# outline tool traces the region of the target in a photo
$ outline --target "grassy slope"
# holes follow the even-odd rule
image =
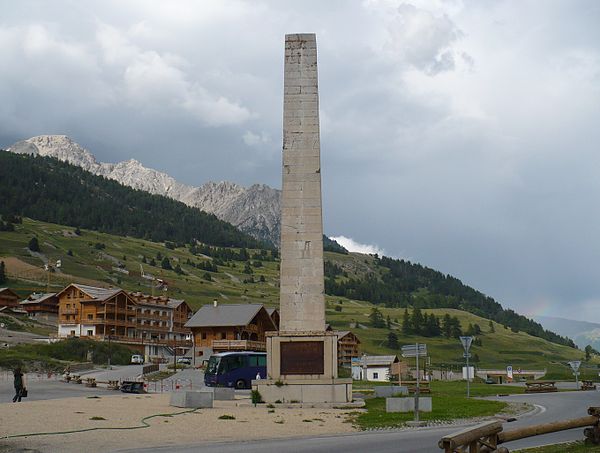
[[[17,258],[39,269],[44,265],[39,257],[31,256],[26,245],[33,235],[37,235],[43,254],[51,260],[61,259],[63,264],[62,272],[71,276],[63,278],[58,274],[51,274],[52,290],[58,290],[71,281],[73,276],[119,286],[129,290],[151,293],[150,282],[140,277],[140,265],[143,254],[149,260],[159,252],[171,258],[174,267],[178,260],[187,275],[181,275],[145,264],[144,271],[169,281],[169,296],[177,298],[185,298],[195,310],[216,297],[222,303],[259,302],[269,306],[278,306],[278,263],[265,261],[262,268],[254,268],[254,279],[264,276],[267,282],[246,284],[242,281],[249,276],[243,273],[244,263],[235,261],[235,267],[219,267],[219,273],[213,273],[213,282],[205,281],[202,277],[205,271],[184,264],[188,258],[195,262],[208,259],[191,255],[187,249],[169,250],[161,244],[128,237],[121,237],[85,230],[80,237],[67,235],[73,228],[25,219],[15,232],[0,232],[0,256]],[[514,333],[495,323],[495,333],[489,333],[488,320],[463,311],[444,309],[424,310],[442,316],[448,312],[459,317],[464,329],[470,323],[478,323],[483,330],[483,347],[474,346],[472,352],[478,354],[481,360],[479,367],[491,367],[511,365],[524,368],[547,369],[556,376],[569,377],[565,361],[583,358],[583,352],[550,343],[523,333]],[[395,353],[384,345],[388,329],[375,329],[368,327],[368,316],[373,305],[365,302],[327,296],[327,319],[335,328],[353,330],[362,341],[362,350],[368,353]],[[427,343],[433,367],[442,364],[462,364],[462,349],[458,341],[441,338],[402,337],[398,324],[392,323],[402,345],[418,341]],[[357,254],[344,255],[327,252],[325,258],[335,262],[351,275],[362,275],[367,272],[383,272],[375,266],[371,257]],[[10,286],[25,296],[45,281],[44,273],[20,270],[17,281],[13,275]],[[403,309],[380,308],[385,316],[389,315],[392,320],[402,320]],[[125,275],[113,270],[115,260],[123,263],[131,275]],[[96,250],[93,245],[98,242],[105,244],[106,249]],[[366,328],[349,328],[353,320]],[[342,312],[333,310],[341,299]],[[10,276],[14,271],[9,266],[7,270]],[[65,252],[70,249],[73,253],[72,257]],[[596,369],[586,372],[596,375]]]
[[[491,416],[499,413],[507,407],[506,403],[498,401],[484,400],[472,398],[466,399],[466,384],[462,382],[432,382],[431,388],[432,406],[432,413],[420,413],[421,420],[448,420],[460,418]],[[413,419],[413,413],[385,413],[385,398],[366,399],[367,411],[356,416],[354,424],[363,429],[385,427],[397,427]],[[471,387],[471,395],[477,397],[495,395],[499,393],[519,393],[524,390],[518,387],[498,386],[493,386],[473,383]]]

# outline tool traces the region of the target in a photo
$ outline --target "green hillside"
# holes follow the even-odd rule
[[[195,240],[217,246],[257,247],[263,245],[230,224],[218,219],[214,216],[169,198],[130,188],[110,179],[95,175],[78,167],[52,158],[17,154],[0,151],[0,216],[24,216],[39,220],[126,236],[125,235],[159,241],[171,241],[177,243],[190,243]]]
[[[76,235],[74,228],[26,219],[20,224],[15,224],[15,231],[0,231],[0,260],[4,260],[9,278],[8,285],[24,296],[35,290],[45,290],[48,274],[43,269],[44,260],[62,260],[61,270],[50,274],[50,289],[56,290],[73,281],[102,285],[117,285],[129,290],[157,294],[163,291],[141,276],[140,264],[145,273],[165,280],[169,286],[166,294],[176,298],[184,298],[196,309],[216,298],[222,303],[258,302],[277,307],[279,271],[275,252],[257,249],[219,248],[199,245],[195,247],[175,247],[171,244],[159,243],[136,238],[116,236],[83,229]],[[352,330],[360,337],[362,350],[368,353],[399,353],[399,349],[390,349],[387,345],[388,334],[392,331],[397,335],[399,345],[417,342],[428,343],[432,366],[438,369],[441,365],[459,367],[462,363],[462,350],[458,339],[441,336],[431,337],[404,335],[401,328],[404,307],[388,307],[342,296],[327,296],[327,321],[339,330]],[[499,323],[493,323],[494,333],[490,332],[489,320],[462,310],[448,308],[422,309],[425,314],[431,313],[440,318],[447,314],[457,317],[464,333],[470,324],[477,324],[481,327],[480,346],[475,345],[472,352],[479,357],[478,367],[504,367],[509,364],[515,367],[542,369],[547,368],[552,376],[569,377],[566,361],[583,358],[582,351],[534,337],[522,331],[515,332]],[[339,279],[385,273],[375,257],[351,253],[346,254],[326,252],[327,269],[330,274],[332,265],[342,269]],[[369,317],[374,307],[378,308],[386,319],[390,317],[391,327],[373,328]],[[32,237],[38,238],[40,252],[29,251],[28,244]],[[596,362],[594,358],[585,373],[596,373]],[[161,265],[166,258],[171,269],[164,269]]]

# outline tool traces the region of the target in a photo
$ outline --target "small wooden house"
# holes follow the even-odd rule
[[[19,295],[9,288],[0,288],[0,307],[10,307],[19,308]]]
[[[191,330],[197,355],[202,355],[206,357],[212,353],[235,350],[243,350],[266,351],[266,339],[265,332],[278,330],[272,318],[262,304],[218,304],[215,300],[215,304],[205,305],[184,325]]]
[[[35,319],[53,322],[57,322],[58,314],[58,298],[56,293],[33,293],[26,299],[20,302],[21,308],[27,311],[29,317]]]

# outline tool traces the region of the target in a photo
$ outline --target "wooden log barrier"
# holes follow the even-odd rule
[[[600,445],[600,407],[591,407],[587,409],[589,415],[575,419],[561,421],[531,426],[508,431],[504,431],[501,421],[492,421],[480,424],[457,432],[444,437],[438,442],[438,447],[448,453],[462,452],[477,453],[508,453],[508,448],[498,446],[504,443],[529,437],[566,430],[583,427],[587,443]]]

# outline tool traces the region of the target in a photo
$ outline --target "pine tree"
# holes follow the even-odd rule
[[[4,261],[0,261],[0,284],[2,284],[6,282],[7,281],[6,274],[5,264]]]
[[[403,315],[402,328],[402,333],[405,335],[410,335],[412,331],[410,322],[410,318],[409,313],[407,308],[406,307]]]
[[[390,331],[387,336],[387,347],[393,349],[398,349],[399,347],[398,338],[396,334],[392,331]]]
[[[422,334],[424,327],[424,319],[421,310],[417,307],[413,309],[411,320],[411,321],[413,332],[418,335],[418,334]]]
[[[40,250],[39,243],[37,237],[36,238],[35,236],[30,239],[28,246],[29,249],[34,252],[39,252]]]
[[[172,267],[168,257],[165,256],[162,260],[161,265],[162,268],[166,270],[172,270]]]
[[[447,338],[451,338],[452,336],[452,319],[451,317],[447,312],[444,316],[442,323],[442,331],[443,335]]]
[[[377,328],[383,328],[386,326],[384,317],[380,310],[375,307],[373,307],[369,316],[369,318],[371,322],[372,327]]]
[[[392,325],[391,327],[391,320],[389,314],[386,319],[386,325],[387,329],[391,329]]]

